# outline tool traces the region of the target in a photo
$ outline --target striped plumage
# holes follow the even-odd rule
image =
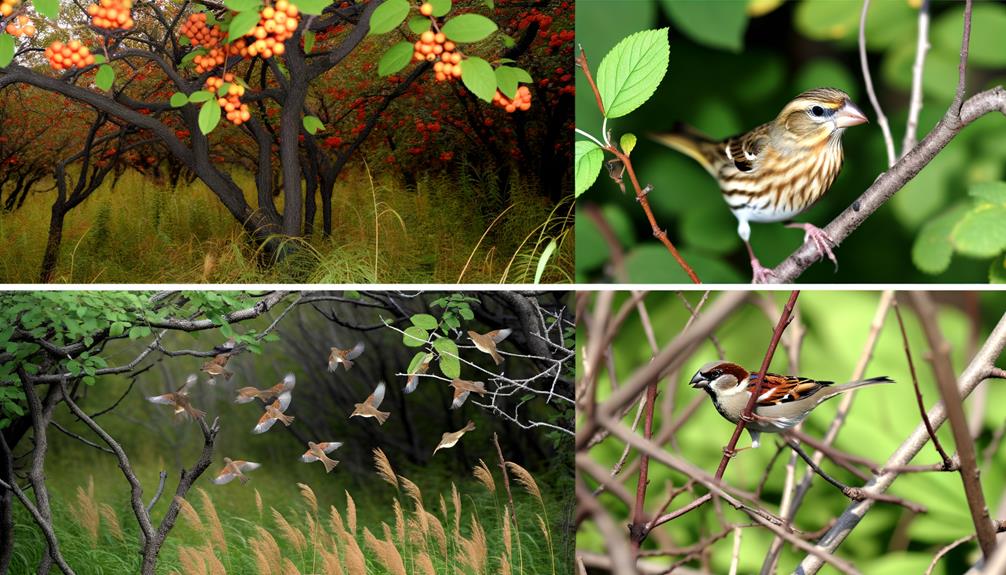
[[[830,88],[820,88],[805,92],[786,105],[774,121],[762,125],[746,133],[719,142],[681,124],[671,133],[653,135],[654,139],[693,158],[716,179],[730,208],[738,220],[738,233],[747,246],[757,282],[769,279],[769,271],[761,266],[750,247],[750,222],[777,222],[789,220],[808,209],[822,197],[837,177],[843,162],[841,138],[845,128],[865,122],[866,118],[843,91]],[[833,242],[820,230],[809,224],[798,224],[823,253],[835,260],[828,244]]]

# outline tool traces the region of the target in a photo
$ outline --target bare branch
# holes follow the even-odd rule
[[[930,19],[929,11],[930,5],[929,0],[922,0],[919,10],[916,55],[912,70],[912,84],[908,118],[901,151],[902,157],[910,151],[917,143],[917,132],[919,117],[923,103],[923,97],[922,84],[926,54],[930,46],[928,39],[928,31]]]
[[[870,0],[864,0],[861,12],[858,39],[860,63],[869,99],[877,115],[877,120],[882,132],[888,159],[888,167],[894,166],[897,157],[889,124],[877,98],[874,88],[867,57],[865,29]]]

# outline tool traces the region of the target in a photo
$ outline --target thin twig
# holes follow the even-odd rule
[[[930,19],[929,12],[929,0],[922,0],[919,10],[916,55],[912,70],[912,85],[908,118],[901,151],[902,157],[910,151],[917,143],[917,132],[919,117],[923,103],[923,95],[922,84],[926,54],[930,46],[928,39],[928,31]]]
[[[869,8],[870,0],[864,0],[861,12],[858,38],[860,62],[868,97],[877,115],[878,124],[882,130],[889,167],[894,165],[897,157],[889,124],[877,98],[874,88],[868,62],[865,31],[867,15]]]

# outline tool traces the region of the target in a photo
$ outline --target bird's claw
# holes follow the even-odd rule
[[[762,266],[758,260],[752,257],[751,262],[753,273],[752,283],[757,284],[762,284],[775,283],[774,281],[775,275],[772,269]]]
[[[806,223],[801,224],[793,223],[786,227],[801,229],[805,231],[804,243],[813,243],[820,253],[832,261],[837,272],[838,265],[837,259],[830,247],[839,245],[825,232],[812,224]]]

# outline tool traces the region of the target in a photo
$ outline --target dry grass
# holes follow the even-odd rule
[[[304,535],[300,530],[289,523],[282,513],[271,507],[270,509],[280,531],[282,537],[299,553],[303,553],[307,545],[306,539]]]
[[[301,495],[308,503],[314,514],[317,515],[318,511],[318,504],[316,495],[310,486],[302,483],[297,483]]]
[[[87,490],[78,485],[76,492],[76,506],[71,508],[78,523],[88,535],[92,548],[96,547],[97,543],[100,524],[100,517],[99,508],[94,496],[94,485],[93,476],[89,476]]]
[[[507,461],[506,465],[519,484],[530,494],[536,498],[541,505],[544,505],[542,495],[531,473],[521,466],[513,462]]]
[[[393,469],[389,460],[384,452],[379,448],[375,448],[373,452],[376,471],[379,477],[393,486],[397,489],[399,488],[399,483],[398,478]]]
[[[473,468],[473,474],[476,479],[477,480],[486,487],[486,489],[495,495],[496,491],[495,481],[486,463],[481,459],[479,459],[479,464]]]
[[[357,517],[355,503],[351,495],[348,491],[345,491],[347,502],[346,519],[349,530],[354,536],[356,535]]]
[[[214,546],[225,554],[228,552],[226,539],[222,525],[212,500],[208,493],[201,487],[196,489],[200,496],[203,509],[203,514],[209,527],[210,538]]]
[[[404,564],[401,556],[397,548],[393,542],[389,540],[381,540],[376,538],[368,529],[364,528],[364,538],[367,545],[374,552],[382,566],[392,575],[406,575]]]
[[[185,519],[189,526],[199,533],[203,532],[205,528],[201,518],[198,513],[187,499],[176,496],[175,499],[178,502],[180,515]]]
[[[113,508],[106,503],[101,503],[99,506],[100,514],[105,525],[111,535],[121,542],[125,542],[125,536],[122,530],[116,514]]]

